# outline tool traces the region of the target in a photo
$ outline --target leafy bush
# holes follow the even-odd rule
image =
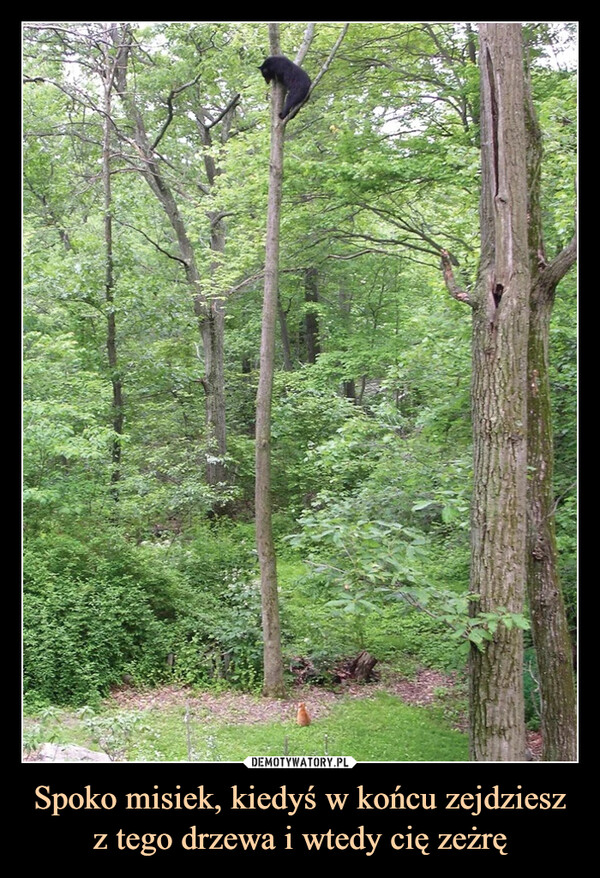
[[[123,542],[102,538],[87,545],[68,537],[31,540],[24,555],[24,679],[27,698],[69,705],[92,703],[128,672],[136,683],[153,684],[173,673],[180,682],[255,689],[262,677],[262,645],[260,591],[256,578],[253,541],[246,529],[215,525],[202,527],[190,545],[170,547],[160,544],[132,547]],[[176,658],[171,672],[165,658],[172,653]]]
[[[178,582],[175,600],[175,619],[170,628],[171,650],[176,656],[174,672],[178,680],[195,685],[230,686],[254,689],[262,676],[262,644],[260,590],[256,575],[256,563],[253,534],[244,527],[231,528],[216,524],[200,529],[193,543],[182,550],[176,559]]]
[[[102,543],[86,546],[74,539],[53,537],[53,546],[42,539],[31,542],[24,555],[23,645],[24,685],[26,693],[36,695],[58,705],[79,705],[94,701],[127,672],[137,679],[149,682],[159,679],[166,671],[165,657],[168,651],[167,628],[164,620],[173,612],[170,596],[171,583],[166,573],[143,562],[131,548],[118,544]]]
[[[340,627],[349,627],[358,649],[368,647],[368,624],[370,617],[381,612],[386,604],[397,603],[399,617],[408,610],[419,610],[432,619],[437,630],[466,654],[470,642],[482,650],[486,642],[492,640],[498,625],[527,629],[530,625],[524,616],[499,607],[493,612],[469,612],[469,604],[478,597],[435,586],[428,581],[425,572],[429,544],[427,538],[417,530],[388,520],[372,520],[360,517],[362,509],[357,500],[339,502],[319,511],[305,514],[299,521],[303,528],[301,533],[290,537],[290,544],[307,553],[307,563],[321,583],[331,590],[337,589],[326,604],[339,621]]]
[[[465,662],[465,655],[457,643],[456,639],[452,638],[450,630],[439,621],[421,612],[414,610],[395,617],[395,621],[392,626],[392,619],[388,613],[387,619],[388,627],[392,628],[396,636],[396,649],[414,658],[418,665],[445,670],[455,669],[463,666]]]
[[[262,642],[260,600],[260,590],[257,582],[233,571],[213,592],[207,591],[199,584],[182,586],[178,601],[178,619],[171,628],[171,648],[175,655],[174,674],[179,681],[195,685],[254,689],[262,677]]]

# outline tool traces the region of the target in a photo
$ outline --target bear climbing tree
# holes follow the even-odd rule
[[[283,85],[287,92],[286,100],[283,109],[279,114],[279,118],[284,119],[305,101],[309,93],[311,81],[307,73],[299,66],[283,55],[268,56],[259,68],[267,84],[275,80]]]
[[[285,693],[283,670],[275,546],[272,527],[271,493],[271,411],[279,273],[280,217],[283,173],[284,133],[290,115],[306,98],[311,87],[310,79],[300,66],[279,54],[279,28],[277,23],[270,23],[269,28],[271,54],[259,68],[266,82],[274,81],[271,121],[271,139],[269,161],[269,192],[266,228],[264,281],[259,380],[256,401],[255,453],[255,518],[257,551],[260,567],[263,644],[263,695],[270,697],[282,697]],[[316,83],[329,67],[349,26],[345,24],[328,58],[315,79]],[[314,25],[308,25],[304,42],[297,56],[299,63],[308,51],[314,31]],[[287,100],[283,106],[283,90],[287,88]]]

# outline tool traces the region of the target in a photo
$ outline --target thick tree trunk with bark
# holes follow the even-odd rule
[[[482,128],[481,263],[473,311],[473,369],[472,392],[474,446],[474,489],[472,507],[472,544],[471,593],[480,596],[474,608],[493,613],[502,608],[518,614],[523,610],[526,576],[525,560],[527,464],[527,349],[530,283],[527,242],[526,151],[523,105],[523,67],[520,25],[483,23],[480,27],[481,119]],[[470,663],[470,708],[471,758],[476,761],[520,761],[526,756],[523,698],[522,637],[520,629],[501,624],[483,650],[472,647]]]
[[[548,327],[554,291],[541,289],[542,285],[537,283],[532,298],[531,325],[529,341],[529,425],[528,445],[529,477],[528,530],[527,535],[528,593],[533,641],[536,651],[540,687],[541,707],[542,757],[544,761],[573,761],[577,759],[576,700],[571,643],[558,569],[554,514],[553,449],[550,390],[548,376]]]
[[[546,263],[542,226],[540,177],[542,153],[542,139],[530,92],[527,86],[525,107],[528,139],[529,242],[531,281],[531,300],[528,357],[528,524],[527,540],[528,592],[533,640],[537,656],[541,701],[542,757],[544,761],[573,761],[577,759],[576,698],[570,638],[558,568],[555,527],[553,469],[554,458],[548,349],[550,320],[557,285],[576,259],[576,238],[550,264]]]
[[[576,238],[550,263],[546,262],[542,228],[540,175],[542,154],[542,141],[527,77],[523,76],[524,121],[526,134],[527,202],[527,224],[529,267],[529,325],[527,345],[527,503],[526,579],[533,639],[537,655],[542,708],[543,759],[549,761],[571,761],[576,759],[576,699],[569,632],[558,572],[554,514],[553,468],[553,445],[548,353],[550,319],[557,285],[576,260]],[[503,148],[509,143],[501,127],[502,108],[507,102],[496,89],[494,71],[499,71],[489,50],[488,30],[482,27],[480,64],[482,81],[482,104],[489,106],[482,127],[483,148],[482,229],[482,253],[491,249],[495,226],[493,209],[506,199],[494,200],[494,187],[490,185],[489,167],[491,158],[492,175],[511,154]],[[480,285],[475,296],[465,292],[455,282],[449,253],[442,252],[442,263],[446,285],[451,295],[474,308],[475,322],[481,341],[474,344],[474,352],[484,353],[483,362],[474,375],[485,374],[485,361],[494,351],[493,344],[486,348],[486,332],[481,310],[485,288]],[[502,284],[490,287],[488,321],[491,330],[494,326],[494,306],[500,307],[506,292]],[[472,697],[472,708],[485,699],[476,695],[479,671],[475,654]],[[478,532],[473,529],[474,547],[481,545],[485,530]],[[483,409],[478,413],[474,393],[474,422],[481,424]],[[490,417],[488,427],[490,434],[498,419]],[[474,521],[481,514],[474,504]],[[476,463],[478,450],[484,444],[476,442]],[[474,574],[474,592],[478,588]],[[501,73],[506,83],[510,80]]]

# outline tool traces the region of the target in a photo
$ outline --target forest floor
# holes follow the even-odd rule
[[[396,696],[406,703],[415,706],[425,706],[433,704],[438,698],[441,691],[451,691],[455,685],[454,676],[428,669],[420,669],[413,679],[387,674],[384,680],[369,684],[348,682],[336,691],[316,686],[299,686],[294,688],[287,700],[273,699],[245,693],[228,692],[220,693],[206,692],[193,696],[188,689],[180,686],[166,686],[156,690],[143,692],[125,688],[113,691],[109,699],[124,710],[144,710],[184,705],[193,711],[200,709],[208,712],[212,718],[231,724],[251,724],[275,721],[289,722],[295,716],[299,702],[304,701],[311,717],[317,719],[325,715],[343,698],[371,698],[382,692]],[[539,732],[527,731],[527,744],[533,760],[540,760],[542,743]],[[467,718],[463,715],[458,717],[454,725],[463,732],[467,730]]]
[[[357,698],[370,698],[382,692],[396,696],[408,704],[419,706],[431,705],[439,691],[451,688],[454,684],[453,678],[436,671],[424,669],[418,672],[413,681],[400,677],[388,677],[384,680],[367,684],[348,681],[335,691],[324,687],[304,685],[296,686],[290,690],[290,697],[284,700],[231,691],[218,693],[208,691],[194,696],[188,688],[177,686],[166,686],[156,690],[140,691],[124,687],[113,691],[106,703],[114,703],[122,710],[144,710],[185,705],[191,710],[202,709],[210,714],[211,718],[232,724],[251,724],[275,721],[288,721],[295,716],[299,702],[304,701],[311,717],[318,718],[329,712],[339,701],[348,697]]]
[[[229,691],[196,693],[185,686],[169,685],[154,689],[142,690],[127,686],[115,688],[104,702],[105,708],[126,711],[168,710],[179,706],[193,713],[208,716],[213,720],[231,725],[256,724],[274,722],[290,722],[295,718],[298,703],[304,701],[311,718],[316,719],[325,716],[345,698],[370,699],[381,693],[390,694],[413,706],[429,706],[439,701],[440,693],[452,692],[456,684],[454,676],[428,669],[420,669],[412,679],[389,673],[378,680],[369,684],[347,681],[335,691],[321,686],[298,685],[292,688],[287,699],[264,698],[259,695]],[[533,760],[539,760],[541,751],[541,738],[538,732],[527,732],[527,743]],[[466,731],[467,716],[458,711],[453,722],[455,728]],[[26,761],[37,761],[36,753],[26,756]]]

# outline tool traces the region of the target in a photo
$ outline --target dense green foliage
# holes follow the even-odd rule
[[[86,545],[72,538],[48,539],[32,540],[27,546],[24,562],[24,646],[25,690],[56,704],[85,703],[106,692],[109,684],[119,682],[124,672],[156,680],[166,653],[166,631],[160,620],[173,614],[172,585],[165,572],[157,571],[149,562],[124,546],[109,545],[104,541],[92,541]]]
[[[206,295],[225,303],[226,485],[208,485],[204,471],[212,450],[204,413],[204,351],[174,229],[143,177],[122,100],[112,94],[111,183],[113,303],[105,298],[107,250],[101,177],[103,115],[98,98],[105,59],[102,23],[25,27],[24,148],[24,678],[27,703],[90,704],[128,675],[139,685],[166,681],[254,690],[260,685],[262,654],[260,604],[253,530],[254,408],[258,371],[265,207],[268,170],[268,110],[264,83],[257,70],[268,44],[266,24],[238,23],[159,23],[135,30],[135,98],[180,211]],[[475,279],[478,248],[478,82],[467,24],[368,23],[351,26],[339,52],[306,106],[287,128],[281,250],[280,319],[273,415],[273,494],[286,662],[308,656],[326,683],[337,661],[363,648],[407,674],[419,664],[446,669],[462,667],[466,639],[481,641],[500,619],[468,620],[470,459],[470,313],[446,294],[439,266],[440,248],[450,248],[465,286]],[[556,253],[572,233],[576,98],[574,73],[548,63],[554,51],[573,40],[568,27],[534,26],[528,36],[537,106],[545,138],[544,209],[548,250]],[[556,450],[556,485],[561,571],[575,628],[576,305],[574,279],[569,275],[559,289],[551,334]],[[303,66],[315,76],[340,32],[337,24],[320,23]],[[292,57],[303,38],[302,23],[282,24],[282,49]],[[111,390],[117,373],[124,392],[122,432],[116,432]],[[118,368],[110,368],[107,356],[107,318],[115,315]],[[217,214],[226,218],[225,249],[211,249],[212,224]],[[387,750],[360,755],[354,742],[337,740],[358,758],[391,758]],[[200,107],[211,122],[211,143],[201,140]],[[221,113],[238,97],[226,131]],[[115,438],[121,451],[118,478],[113,464]],[[526,624],[522,618],[505,618],[503,624]]]

